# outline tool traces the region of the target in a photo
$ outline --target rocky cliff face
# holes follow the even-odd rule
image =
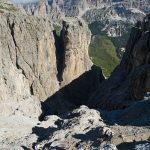
[[[42,2],[29,4],[29,3],[25,4],[21,4],[24,8],[28,14],[32,14],[37,16],[39,11],[40,12],[46,12],[45,16],[49,17],[53,22],[53,23],[58,25],[61,26],[61,20],[65,18],[66,17],[74,17],[83,18],[89,25],[91,32],[92,30],[92,35],[99,35],[97,36],[106,35],[109,39],[114,45],[117,55],[121,58],[122,58],[124,51],[127,39],[129,38],[130,31],[132,27],[137,21],[138,20],[142,20],[142,19],[146,14],[150,12],[150,5],[149,0],[136,0],[138,1],[132,0],[120,0],[116,1],[112,0],[75,0],[77,1],[69,0],[49,0],[47,4],[47,0],[43,1],[42,0],[40,1]],[[99,65],[99,63],[95,61],[96,64]],[[43,8],[43,4],[45,5]],[[94,57],[96,56],[91,56]]]
[[[57,36],[51,24],[50,20],[45,18],[43,10],[40,16],[36,17],[22,12],[22,11],[10,4],[0,3],[0,80],[0,135],[1,133],[0,142],[0,149],[19,149],[26,146],[31,148],[33,143],[38,140],[38,136],[36,136],[36,132],[44,134],[41,138],[45,139],[45,132],[47,135],[47,130],[43,132],[37,130],[36,124],[41,126],[37,129],[49,128],[51,125],[55,128],[55,122],[58,122],[58,127],[62,128],[59,124],[61,121],[58,116],[54,116],[50,122],[46,121],[43,125],[38,120],[39,115],[40,117],[41,112],[45,113],[42,119],[47,118],[44,116],[52,113],[58,114],[75,108],[80,105],[85,103],[90,95],[97,89],[99,85],[104,79],[101,71],[98,67],[94,66],[90,60],[88,53],[88,47],[90,42],[91,34],[87,26],[83,21],[76,18],[63,21],[63,26],[60,37]],[[105,125],[99,121],[99,117],[98,112],[94,111],[92,115],[88,108],[86,108],[87,115],[91,114],[91,118],[96,115],[97,119],[92,127],[96,127],[98,123],[103,135],[105,135]],[[72,122],[75,120],[66,120],[66,126],[68,129],[67,124]],[[80,127],[82,124],[82,117],[78,122]],[[88,123],[84,124],[83,129],[88,128]],[[74,111],[73,114],[80,113],[80,108],[79,110]],[[69,132],[64,132],[62,137],[66,136]],[[41,109],[41,105],[40,101],[43,101],[42,106],[42,112]],[[76,124],[71,131],[71,132],[76,128]],[[41,145],[44,146],[45,142]]]
[[[38,16],[43,17],[47,17],[54,23],[61,25],[62,19],[65,18],[65,14],[64,14],[54,0],[52,3],[46,0],[41,0],[35,3],[15,3],[16,6],[21,8],[22,11],[25,12],[30,15]]]
[[[150,88],[149,87],[149,55],[150,44],[149,46],[150,38],[150,27],[149,29],[150,23],[150,17],[148,16],[146,17],[145,17],[143,22],[138,22],[136,26],[133,28],[129,39],[126,47],[126,51],[122,60],[119,66],[115,69],[110,78],[103,83],[93,97],[91,97],[91,101],[89,103],[90,107],[92,104],[92,106],[106,109],[114,109],[125,108],[129,106],[137,101],[144,99],[145,92],[149,92]]]
[[[119,30],[125,31],[127,29],[123,29],[124,26],[128,23],[133,24],[138,20],[142,19],[142,18],[145,14],[146,13],[150,11],[149,5],[149,1],[148,0],[138,1],[131,1],[125,0],[121,1],[105,0],[93,0],[95,1],[87,0],[79,0],[75,1],[69,0],[59,1],[53,0],[49,1],[45,0],[41,0],[39,3],[27,4],[23,4],[23,6],[28,13],[31,14],[37,15],[37,14],[41,15],[41,14],[45,16],[46,15],[50,17],[55,23],[57,22],[66,16],[69,17],[80,17],[85,19],[89,24],[93,22],[97,21],[101,23],[104,23],[103,31],[104,31],[110,36],[121,36],[121,34],[118,34]]]
[[[9,54],[8,59],[9,60],[10,59],[13,66],[20,71],[29,82],[30,91],[31,95],[36,95],[39,99],[44,100],[48,95],[52,95],[58,88],[56,76],[56,64],[55,49],[54,38],[52,32],[52,28],[50,22],[47,20],[41,19],[39,20],[33,17],[26,16],[14,14],[6,14],[4,13],[1,17],[1,34],[2,32],[1,47],[3,52],[2,59],[5,59],[4,54],[8,54]],[[53,80],[52,81],[48,80],[48,79],[50,75]],[[3,49],[7,50],[9,52],[7,53],[6,53]],[[5,37],[5,42],[4,40]]]
[[[62,12],[64,12],[66,16],[74,16],[81,17],[85,20],[90,24],[94,22],[99,22],[99,24],[104,27],[102,27],[101,31],[105,32],[108,36],[113,37],[122,36],[123,31],[126,31],[127,26],[128,22],[130,24],[134,24],[138,20],[142,20],[142,19],[145,14],[146,13],[150,11],[149,5],[149,1],[145,0],[141,1],[132,1],[124,0],[120,1],[106,0],[93,0],[95,1],[87,0],[79,0],[75,1],[69,0],[64,0],[62,4],[57,3],[59,6]]]
[[[63,21],[63,28],[61,34],[62,37],[61,37],[64,44],[63,43],[64,51],[64,59],[65,61],[63,65],[62,80],[61,84],[62,86],[66,85],[84,73],[84,72],[89,71],[92,65],[92,63],[89,57],[88,50],[89,45],[91,40],[91,33],[84,21],[76,19],[68,19],[70,20]]]
[[[20,10],[10,4],[4,4],[0,3],[2,8],[0,11],[1,18],[0,28],[1,34],[0,45],[1,75],[1,89],[0,96],[2,104],[1,107],[2,107],[1,112],[7,112],[3,105],[8,109],[8,113],[12,113],[16,109],[20,109],[24,103],[28,99],[34,103],[39,103],[39,101],[44,101],[51,96],[62,87],[66,86],[83,74],[87,71],[90,71],[92,66],[88,53],[88,49],[90,42],[91,35],[89,30],[86,24],[81,20],[76,19],[64,21],[60,39],[61,45],[62,47],[57,48],[56,43],[58,42],[56,38],[54,33],[53,28],[49,19],[37,18],[33,16],[29,16],[25,14],[22,14]],[[13,109],[11,103],[17,103],[18,100],[18,103]],[[58,52],[60,49],[62,58],[60,58]],[[3,9],[6,7],[8,9]]]
[[[39,100],[44,100],[58,90],[59,87],[56,76],[56,63],[55,50],[54,37],[53,37],[51,24],[48,20],[40,19],[21,14],[19,11],[8,13],[4,11],[6,10],[1,9],[1,15],[0,28],[1,34],[0,45],[1,75],[0,73],[1,79],[1,92],[0,96],[2,104],[7,108],[11,107],[11,104],[21,100],[22,101],[26,101],[26,99],[35,99],[35,95]],[[11,6],[2,6],[10,9],[15,8]],[[19,106],[15,106],[16,110]],[[12,107],[12,113],[14,110]],[[6,111],[6,109],[3,110]]]
[[[63,21],[63,27],[59,38],[54,31],[55,38],[60,42],[56,43],[57,47],[57,58],[58,70],[58,74],[57,74],[60,86],[61,89],[57,92],[51,97],[50,97],[44,102],[43,107],[44,115],[47,115],[52,113],[57,114],[61,113],[64,111],[71,110],[81,105],[86,103],[90,96],[98,87],[105,79],[100,68],[94,65],[93,64],[89,58],[88,49],[90,43],[91,37],[91,33],[84,21],[80,19],[74,18],[69,18]]]

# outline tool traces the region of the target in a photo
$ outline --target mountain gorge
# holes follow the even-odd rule
[[[106,1],[102,0],[96,0],[92,1],[88,0],[79,0],[73,1],[69,0],[59,1],[52,0],[48,1],[47,0],[37,3],[24,4],[20,6],[23,6],[27,13],[31,15],[31,14],[37,16],[37,15],[48,16],[53,22],[57,26],[61,29],[61,20],[66,17],[74,17],[83,18],[87,22],[92,33],[92,38],[91,45],[89,49],[90,57],[92,57],[95,64],[101,67],[106,77],[109,77],[114,68],[118,65],[119,61],[118,59],[122,58],[123,54],[125,50],[126,42],[129,37],[130,32],[132,27],[137,21],[142,19],[150,10],[150,4],[148,0],[140,1],[142,0],[134,1],[125,0],[121,1],[114,1],[110,0]],[[93,48],[94,43],[101,38],[101,40],[105,39],[109,41],[108,48],[104,47],[104,51],[112,47],[109,53],[112,54],[110,59],[114,60],[113,65],[110,65],[107,60],[109,56],[106,54],[104,62],[100,60],[104,59],[97,54],[99,53],[103,55],[103,48],[101,49],[97,47]],[[103,47],[103,45],[101,44],[98,46]],[[109,65],[111,67],[105,67]]]
[[[101,30],[96,36],[100,42],[90,43],[94,39],[92,29],[89,29],[92,20],[86,20],[85,14],[91,11],[93,16],[98,14],[93,11],[99,11],[114,4],[119,6],[123,5],[124,1],[72,1],[67,0],[49,1],[42,0],[38,3],[22,4],[13,4],[4,2],[0,2],[0,136],[0,149],[9,150],[9,149],[16,150],[28,149],[41,150],[53,149],[74,150],[74,149],[83,150],[97,149],[104,150],[115,149],[124,150],[145,150],[150,148],[150,121],[149,117],[150,113],[150,93],[150,78],[149,74],[150,64],[150,15],[146,15],[142,20],[137,22],[132,29],[126,45],[124,54],[120,63],[116,55],[114,46],[112,41]],[[99,55],[103,59],[107,58],[108,63],[114,63],[113,68],[118,64],[109,78],[105,78],[101,69],[92,62],[93,58],[89,55],[91,46],[100,47],[103,53],[96,52],[95,56]],[[137,7],[141,14],[146,13],[149,9],[147,5],[149,1],[141,1],[140,5],[135,1],[126,2],[124,7],[131,10],[130,7]],[[61,25],[60,32],[56,31],[56,25]],[[97,20],[96,28],[101,21],[105,24],[103,20]],[[63,10],[65,5],[72,7]],[[104,20],[108,16],[102,14]],[[81,17],[81,12],[86,11]],[[77,17],[72,17],[72,13]],[[131,14],[130,22],[132,17],[136,20]],[[69,14],[71,17],[66,17]]]

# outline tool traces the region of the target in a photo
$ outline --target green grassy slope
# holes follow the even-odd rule
[[[92,59],[93,63],[94,63],[102,68],[103,72],[106,77],[109,77],[111,73],[118,64],[119,64],[120,60],[117,56],[116,49],[116,48],[112,42],[111,39],[104,35],[100,36],[101,35],[98,35],[94,36],[91,42],[89,49],[89,54],[91,58],[92,56]]]
[[[111,73],[114,69],[119,63],[123,55],[123,53],[121,50],[121,48],[125,48],[130,32],[131,26],[131,24],[125,23],[124,26],[126,30],[123,32],[121,37],[108,37],[105,31],[102,31],[105,25],[101,22],[94,22],[88,25],[94,37],[91,42],[91,44],[89,50],[90,57],[92,57],[93,63],[94,63],[102,68],[103,72],[106,77],[109,77]]]

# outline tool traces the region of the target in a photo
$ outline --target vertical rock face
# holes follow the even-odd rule
[[[40,0],[38,7],[38,9],[36,9],[35,13],[34,11],[35,15],[39,15],[39,16],[43,17],[47,16],[48,2],[47,0]]]
[[[31,3],[19,4],[15,4],[20,7],[22,11],[27,13],[27,14],[36,16],[40,17],[38,16],[43,17],[47,17],[52,21],[55,23],[57,23],[61,24],[62,18],[64,18],[64,16],[65,16],[63,12],[62,13],[59,7],[56,3],[55,1],[50,1],[52,2],[45,0],[40,0],[39,2]]]
[[[42,139],[42,137],[37,137],[37,134],[44,135],[43,137],[47,136],[47,129],[52,133],[51,129],[57,130],[57,121],[59,125],[59,121],[57,116],[53,116],[51,120],[45,124],[45,121],[39,123],[37,120],[41,113],[41,100],[42,104],[46,104],[43,110],[46,109],[46,114],[52,111],[62,113],[62,111],[67,111],[87,102],[88,97],[97,89],[99,85],[104,79],[101,70],[97,67],[92,65],[88,55],[88,48],[90,41],[90,31],[85,23],[77,19],[70,21],[64,21],[63,28],[60,38],[61,45],[60,50],[62,58],[57,56],[58,51],[57,42],[59,42],[55,36],[51,23],[48,19],[40,17],[30,16],[20,13],[22,12],[11,5],[2,4],[0,3],[0,127],[0,149],[11,149],[20,149],[21,147],[25,147],[31,149],[33,148],[35,142]],[[73,116],[81,112],[87,112],[86,115],[91,114],[91,117],[96,114],[97,119],[93,127],[97,127],[97,123],[101,123],[99,114],[95,111],[93,113],[86,108],[74,112]],[[86,123],[82,125],[82,119],[76,122],[84,127],[82,129],[88,128],[90,118],[87,119],[84,114],[83,118],[86,118]],[[66,126],[74,121],[67,120]],[[69,132],[64,132],[63,137],[71,131],[66,128]],[[70,127],[74,130],[77,125]],[[59,81],[58,75],[63,79]],[[57,68],[61,67],[60,70]],[[53,126],[54,122],[56,125]],[[61,88],[59,85],[60,82]],[[101,134],[105,133],[105,131]]]
[[[2,10],[4,12],[0,12],[0,34],[1,32],[0,41],[0,90],[0,96],[1,108],[4,104],[9,109],[9,107],[16,107],[11,109],[8,113],[12,113],[15,109],[19,109],[25,105],[27,105],[27,109],[25,106],[26,111],[31,108],[34,111],[33,105],[32,107],[32,101],[39,104],[39,100],[44,100],[51,95],[56,92],[59,88],[56,75],[57,74],[56,65],[55,47],[51,24],[48,20],[40,19],[21,14],[19,11],[15,12],[10,12],[8,13]],[[36,109],[40,109],[39,106],[34,108]],[[27,101],[27,99],[30,99],[31,103]],[[22,106],[18,104],[22,101]],[[13,103],[17,103],[17,106],[13,105]],[[33,100],[38,99],[37,102]],[[6,110],[4,107],[4,111],[6,112]],[[0,109],[2,112],[3,109]],[[10,7],[7,8],[10,9]]]
[[[66,18],[68,19],[63,21],[63,26],[60,37],[60,40],[62,44],[63,45],[59,45],[59,52],[57,58],[59,69],[58,73],[58,77],[60,84],[60,88],[62,88],[51,97],[46,100],[43,105],[44,110],[43,108],[45,114],[56,113],[60,113],[64,111],[70,110],[76,107],[86,103],[88,99],[91,95],[98,87],[103,80],[104,82],[104,77],[103,77],[101,69],[98,67],[93,65],[89,57],[88,53],[88,49],[90,42],[91,37],[91,33],[84,21],[81,20],[76,18]],[[61,62],[60,60],[61,57]]]
[[[63,66],[62,79],[61,86],[67,85],[69,83],[73,80],[77,78],[85,72],[91,69],[92,63],[89,57],[88,53],[88,49],[90,42],[91,38],[91,34],[89,28],[88,30],[88,26],[81,20],[77,19],[71,19],[63,21],[63,28],[61,33],[61,37],[64,44],[64,62]]]
[[[136,101],[144,99],[144,97],[145,93],[150,91],[150,63],[149,59],[150,53],[150,17],[149,15],[145,17],[143,22],[138,22],[136,26],[133,28],[129,39],[126,47],[126,51],[122,60],[120,64],[115,70],[112,74],[111,77],[102,84],[97,91],[91,98],[89,102],[89,105],[94,107],[98,107],[106,109],[114,109],[125,108]]]
[[[47,16],[47,13],[49,9],[48,6],[48,1],[46,0],[42,0],[38,1],[30,3],[20,3],[22,2],[18,3],[14,3],[15,5],[20,7],[23,12],[25,11],[27,14],[36,16],[45,17]]]
[[[1,113],[12,114],[18,112],[18,110],[24,114],[28,114],[28,110],[34,113],[34,111],[40,112],[40,101],[44,101],[53,95],[59,93],[57,99],[54,95],[51,99],[55,104],[60,100],[68,100],[78,105],[83,104],[86,102],[90,94],[94,92],[94,91],[104,79],[101,71],[97,66],[93,66],[88,54],[88,49],[90,42],[91,34],[86,24],[82,20],[76,19],[70,19],[63,22],[63,27],[60,38],[61,45],[60,49],[62,58],[58,57],[57,54],[57,48],[56,43],[58,42],[54,34],[53,28],[50,21],[46,18],[31,16],[21,13],[21,11],[12,5],[1,4],[4,9],[0,9],[0,83],[0,91]],[[85,81],[89,79],[89,83]],[[38,116],[36,112],[34,116]],[[61,67],[59,70],[57,66]]]

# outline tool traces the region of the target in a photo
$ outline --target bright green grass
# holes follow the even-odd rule
[[[57,35],[60,36],[61,30],[61,26],[54,24],[53,23],[54,30],[55,30]]]
[[[90,58],[91,56],[92,58],[93,63],[94,63],[102,68],[103,72],[106,77],[109,77],[111,73],[118,64],[119,64],[120,60],[117,56],[116,52],[116,48],[112,42],[111,39],[110,39],[106,36],[105,35],[101,36],[99,35],[97,35],[92,39],[89,49]]]

